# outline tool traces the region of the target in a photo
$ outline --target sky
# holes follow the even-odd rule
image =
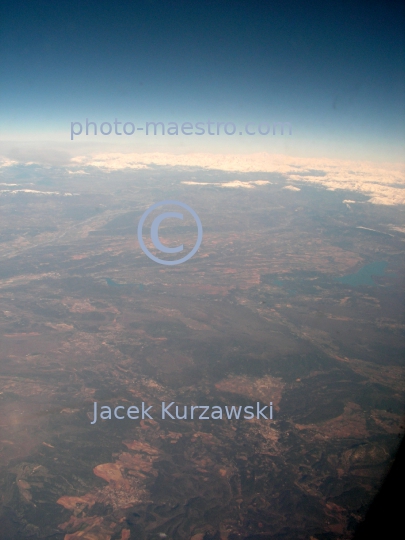
[[[404,162],[404,124],[405,52],[404,39],[405,7],[398,1],[309,1],[206,0],[199,2],[163,0],[120,1],[88,0],[29,1],[3,0],[0,11],[0,139],[5,143],[60,144],[74,152],[87,145],[97,145],[108,151],[185,152],[264,152],[302,156]],[[236,125],[235,135],[146,135],[140,131],[131,136],[81,134],[71,141],[71,122],[85,123],[86,118],[97,123],[119,121],[141,126],[149,121],[169,123],[230,122]],[[259,135],[256,130],[259,124],[272,126],[276,122],[290,122],[293,133]],[[249,136],[243,128],[247,122],[251,122],[256,135]]]

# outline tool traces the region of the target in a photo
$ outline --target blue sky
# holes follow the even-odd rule
[[[288,1],[283,2],[243,1],[206,1],[200,2],[160,0],[118,2],[92,1],[17,1],[2,1],[0,51],[0,120],[2,140],[50,140],[70,143],[70,121],[84,121],[86,117],[97,122],[120,120],[142,122],[150,120],[167,122],[228,121],[237,123],[289,121],[293,126],[293,137],[288,141],[253,137],[249,139],[223,136],[214,140],[179,137],[179,148],[245,151],[285,151],[301,155],[394,160],[402,160],[404,141],[404,8],[396,1]],[[174,144],[164,139],[147,140],[138,137],[135,144],[145,149],[170,150]],[[110,147],[128,143],[111,136],[101,142]]]

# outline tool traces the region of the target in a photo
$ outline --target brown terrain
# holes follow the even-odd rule
[[[399,207],[359,205],[354,209],[341,204],[348,194],[308,186],[299,192],[283,190],[283,180],[244,191],[183,184],[189,173],[158,170],[68,177],[63,171],[47,180],[61,192],[78,193],[71,196],[40,196],[23,193],[1,197],[0,294],[0,408],[1,527],[4,540],[31,538],[66,540],[190,539],[194,540],[291,539],[350,539],[389,467],[403,431],[404,379],[404,234],[392,228],[401,226],[404,211]],[[136,231],[141,214],[155,202],[167,199],[183,200],[198,212],[204,227],[204,240],[197,254],[186,263],[170,267],[153,263],[139,248]],[[274,420],[162,420],[159,415],[161,401],[185,405],[249,405],[274,403]],[[92,426],[93,402],[112,407],[138,405],[143,401],[154,408],[153,420],[100,420]],[[338,280],[380,260],[388,263],[385,271],[373,277],[374,285],[351,285]],[[185,221],[185,236],[170,224],[161,228],[162,242],[192,246],[196,235],[191,222]],[[378,234],[355,228],[360,225],[382,231]],[[206,181],[216,181],[215,171]]]

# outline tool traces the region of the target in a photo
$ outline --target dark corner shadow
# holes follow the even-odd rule
[[[365,520],[358,525],[353,540],[369,540],[373,538],[385,539],[392,538],[400,538],[401,532],[405,534],[404,503],[404,497],[403,493],[405,481],[405,436],[401,442],[396,455],[395,460],[383,482],[379,491],[370,506],[365,516]]]

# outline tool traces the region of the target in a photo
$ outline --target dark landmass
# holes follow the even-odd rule
[[[404,430],[404,235],[392,228],[403,223],[404,209],[363,204],[348,209],[339,193],[306,187],[298,194],[283,190],[282,180],[252,189],[220,189],[181,185],[190,173],[157,170],[72,177],[62,170],[31,172],[26,181],[39,183],[49,174],[45,190],[59,195],[35,195],[29,192],[0,196],[0,319],[1,493],[0,520],[3,539],[46,538],[61,540],[174,539],[215,540],[350,539],[369,506],[390,465]],[[141,214],[154,203],[168,198],[186,202],[200,215],[205,234],[198,254],[182,265],[171,267],[154,264],[139,248],[136,231]],[[274,421],[108,420],[91,425],[94,400],[112,406],[175,401],[178,405],[247,405],[257,401],[274,403]],[[192,248],[196,235],[191,221],[182,229],[168,223],[162,228],[161,241]],[[226,175],[219,173],[192,173],[212,183]],[[359,225],[390,233],[373,236]]]

